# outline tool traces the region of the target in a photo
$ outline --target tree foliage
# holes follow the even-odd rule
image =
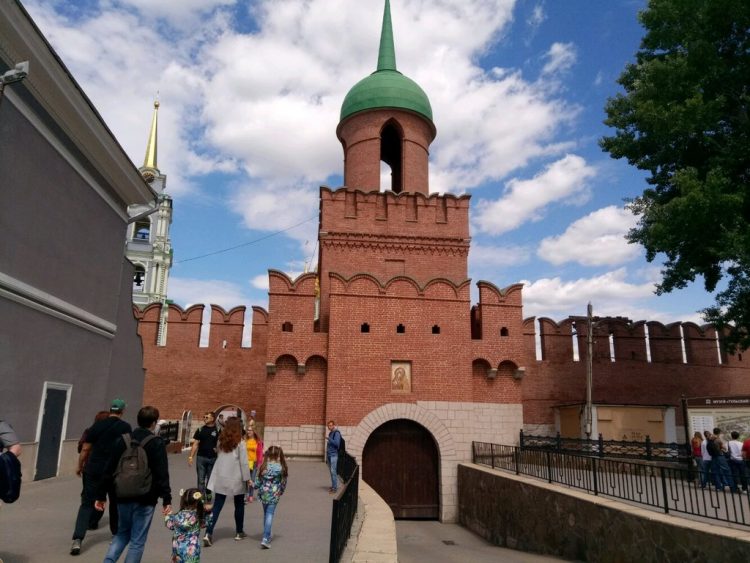
[[[664,255],[662,279],[656,290],[659,294],[682,288],[702,275],[706,290],[713,292],[724,277],[728,281],[726,289],[717,294],[715,305],[703,311],[705,320],[716,325],[727,336],[723,339],[729,350],[750,348],[750,181],[750,119],[748,115],[750,96],[750,0],[651,0],[638,17],[646,30],[634,63],[628,64],[618,80],[625,92],[607,100],[605,123],[615,129],[615,134],[600,140],[601,147],[615,158],[626,158],[630,164],[648,172],[648,187],[627,205],[638,218],[637,226],[628,233],[628,241],[643,244],[649,262]]]

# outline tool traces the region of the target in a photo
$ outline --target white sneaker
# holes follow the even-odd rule
[[[211,547],[212,545],[211,537],[209,534],[205,534],[204,538],[203,539],[203,546],[206,547]]]
[[[261,548],[264,549],[271,549],[270,541],[265,539],[264,538],[261,542]]]

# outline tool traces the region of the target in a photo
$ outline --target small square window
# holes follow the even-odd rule
[[[367,323],[363,323],[361,326],[361,333],[369,333],[370,331],[370,325]]]
[[[440,334],[441,331],[440,326],[436,325],[435,324],[432,328],[432,334]]]
[[[396,329],[396,332],[400,334],[406,333],[405,332],[405,327],[403,324],[399,324]]]

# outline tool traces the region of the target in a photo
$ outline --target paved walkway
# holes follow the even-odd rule
[[[553,563],[567,560],[528,553],[495,546],[471,531],[457,524],[443,524],[433,521],[414,521],[402,520],[396,522],[399,563],[422,563],[426,562],[441,563]]]
[[[224,506],[214,533],[215,543],[211,548],[204,548],[202,560],[207,563],[225,561],[262,561],[306,563],[328,561],[332,502],[327,490],[331,483],[325,463],[312,461],[289,461],[290,476],[287,490],[280,503],[274,521],[272,550],[260,550],[259,545],[262,534],[262,506],[256,502],[246,506],[245,530],[249,537],[241,542],[233,541],[234,531],[232,502]],[[80,556],[72,557],[69,553],[74,522],[80,499],[80,480],[74,476],[23,483],[21,498],[16,503],[0,507],[0,558],[6,563],[54,563],[68,561],[72,563],[101,563],[111,539],[106,514],[97,530],[88,533]],[[161,518],[155,516],[149,536],[143,563],[162,563],[169,560],[171,552],[171,534],[165,527]],[[178,505],[177,490],[195,485],[195,469],[187,467],[185,454],[169,455],[172,491]]]

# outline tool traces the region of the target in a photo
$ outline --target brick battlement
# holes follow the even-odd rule
[[[205,306],[201,304],[194,305],[186,309],[171,303],[168,307],[166,347],[200,347],[203,326],[203,315]],[[220,306],[211,304],[211,312],[208,348],[242,348],[242,343],[246,306],[238,306],[226,311]],[[134,306],[133,313],[139,324],[139,333],[144,343],[156,344],[161,305],[151,304],[142,310]],[[252,307],[253,340],[255,340],[255,327],[266,327],[268,323],[268,314],[262,307]]]
[[[610,335],[614,352],[614,361],[707,365],[733,365],[741,361],[739,356],[722,353],[720,363],[716,329],[709,325],[699,326],[692,322],[677,322],[665,325],[657,321],[632,321],[623,317],[601,318],[595,318],[593,356],[594,361],[611,362]],[[576,339],[579,355],[582,360],[586,358],[588,325],[586,317],[570,317],[559,322],[543,317],[536,320],[532,318],[524,320],[527,338],[534,339],[537,322],[540,336],[542,362],[565,363],[573,361],[573,339]]]
[[[391,191],[380,192],[374,191],[366,192],[345,187],[335,190],[322,186],[320,190],[321,222],[321,231],[332,234],[347,233],[367,233],[370,237],[385,236],[455,239],[469,239],[468,215],[470,195],[461,196],[432,194],[427,196],[420,193],[404,192],[397,194]]]

